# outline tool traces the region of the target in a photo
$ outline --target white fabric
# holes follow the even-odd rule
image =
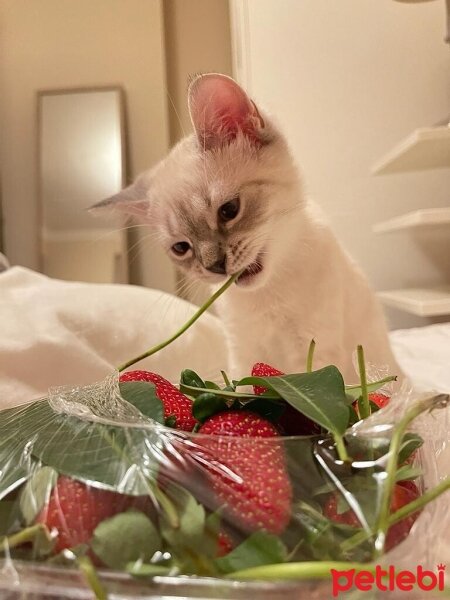
[[[195,312],[196,307],[183,300],[163,292],[136,286],[80,283],[55,280],[21,267],[14,267],[0,274],[0,409],[44,396],[50,386],[70,384],[82,385],[100,380],[120,364],[169,337]],[[170,346],[138,364],[137,368],[146,368],[159,373],[172,381],[178,381],[182,368],[192,368],[207,378],[220,379],[220,370],[226,368],[226,353],[220,323],[212,314],[204,314],[194,326]]]
[[[394,353],[402,370],[414,384],[415,388],[421,391],[436,391],[450,393],[450,322],[422,327],[392,331],[390,337]]]
[[[29,401],[44,395],[51,386],[69,384],[83,385],[101,379],[123,362],[165,339],[179,328],[197,310],[194,306],[178,298],[163,292],[134,286],[78,283],[55,280],[21,267],[14,267],[0,274],[0,408]],[[183,368],[192,368],[206,378],[218,379],[221,370],[227,367],[225,346],[220,321],[213,314],[206,314],[178,340],[154,356],[141,362],[136,368],[148,368],[176,382]],[[425,327],[391,332],[391,339],[396,357],[402,369],[418,389],[450,392],[450,323]]]

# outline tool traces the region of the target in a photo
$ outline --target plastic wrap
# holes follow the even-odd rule
[[[356,417],[339,440],[323,427],[315,425],[310,436],[235,437],[182,431],[163,414],[152,383],[120,383],[116,373],[93,386],[53,389],[44,400],[0,412],[0,597],[8,598],[76,598],[101,597],[108,589],[111,598],[170,597],[240,598],[252,593],[259,598],[327,598],[344,593],[347,580],[335,572],[363,564],[395,565],[395,569],[430,569],[440,581],[426,596],[432,598],[445,574],[436,565],[445,564],[450,521],[446,495],[393,524],[386,520],[383,536],[383,502],[388,502],[387,520],[401,507],[446,481],[436,459],[448,446],[449,417],[448,396],[417,395],[404,385],[383,409],[360,421]],[[339,386],[340,373],[331,366],[320,371],[278,378],[278,385],[258,398],[238,396],[240,412],[256,412],[278,428],[276,392],[280,400],[293,397],[282,386],[294,385],[305,402],[312,399],[339,423],[343,416],[333,408],[333,380]],[[239,388],[231,384],[222,388],[187,371],[182,378],[182,389],[195,402],[202,419],[237,407],[230,405]],[[395,434],[415,406],[417,414],[399,438],[399,453],[393,464],[391,459]],[[361,392],[357,385],[345,389],[348,409]],[[381,387],[373,382],[386,374],[369,370],[369,388]],[[242,380],[242,385],[270,383],[270,380]],[[420,597],[421,589],[413,586],[408,597]]]

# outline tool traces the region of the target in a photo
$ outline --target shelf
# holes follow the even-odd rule
[[[450,207],[444,207],[440,208],[421,209],[398,216],[384,222],[374,225],[372,229],[374,233],[382,233],[394,231],[402,229],[424,226],[435,225],[450,225]]]
[[[372,174],[388,174],[411,171],[416,171],[440,168],[450,168],[450,126],[438,126],[440,127],[422,128],[416,130],[381,159],[376,163],[372,169]]]
[[[410,289],[394,290],[379,292],[377,294],[383,303],[405,311],[412,314],[424,317],[439,316],[450,314],[450,286],[442,286],[437,288],[419,289],[420,288]]]

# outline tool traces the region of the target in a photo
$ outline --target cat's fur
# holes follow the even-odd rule
[[[304,371],[308,345],[313,337],[316,342],[315,367],[336,364],[348,380],[356,379],[351,357],[357,345],[362,344],[370,362],[397,370],[390,348],[382,312],[365,277],[338,242],[316,205],[303,194],[300,177],[284,138],[268,115],[261,113],[238,85],[230,78],[215,73],[197,77],[190,85],[189,104],[195,133],[183,139],[161,163],[139,177],[134,184],[102,205],[113,205],[136,215],[156,228],[163,244],[175,263],[191,277],[216,286],[232,274],[256,261],[263,265],[262,271],[231,287],[219,301],[219,311],[230,346],[230,372],[234,378],[248,374],[254,362],[265,361],[288,373]],[[239,195],[240,211],[236,218],[227,223],[218,222],[218,208]],[[171,249],[176,242],[188,242],[192,248],[183,257],[176,257]],[[217,263],[226,254],[226,274],[213,273],[205,268]]]

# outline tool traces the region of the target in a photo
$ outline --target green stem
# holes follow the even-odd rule
[[[370,405],[368,395],[367,382],[364,352],[362,345],[358,345],[357,350],[358,363],[360,379],[361,389],[361,396],[358,400],[359,417],[363,419],[367,418],[371,413],[370,409]]]
[[[221,373],[226,387],[232,387],[232,385],[228,377],[227,373],[223,370],[221,370]]]
[[[404,434],[407,428],[412,421],[423,412],[437,408],[446,407],[450,400],[450,395],[441,394],[439,395],[430,397],[418,402],[410,409],[406,413],[399,422],[395,428],[391,439],[388,456],[388,461],[386,471],[386,479],[383,487],[379,514],[374,530],[377,536],[376,549],[376,556],[380,556],[384,552],[384,547],[386,534],[389,524],[390,506],[392,494],[396,479],[396,474],[398,466],[398,457],[401,444]]]
[[[226,578],[239,580],[250,579],[272,580],[273,579],[294,579],[298,580],[307,579],[326,579],[330,578],[332,569],[340,571],[352,569],[374,572],[376,567],[370,564],[328,561],[327,562],[317,561],[313,562],[279,563],[254,567],[236,571],[225,576]]]
[[[139,471],[145,483],[149,492],[149,496],[153,493],[166,517],[171,526],[175,528],[179,527],[179,522],[178,515],[175,508],[169,499],[159,487],[157,483],[149,480],[140,469]],[[99,429],[100,434],[111,446],[111,447],[122,460],[128,464],[135,466],[135,463],[123,447],[119,446],[112,435],[105,428],[101,427]]]
[[[393,375],[391,376],[387,376],[377,381],[372,382],[368,385],[379,387],[383,385],[384,383],[388,383],[397,380],[397,376]],[[352,392],[350,391],[354,390],[357,390],[361,388],[361,384],[354,384],[350,385],[346,385],[345,387],[346,391]]]
[[[388,522],[389,526],[394,524],[408,516],[419,511],[429,503],[450,489],[450,475],[437,485],[409,503],[403,506],[394,513],[389,516]]]
[[[77,559],[77,563],[79,567],[81,572],[90,588],[93,592],[95,596],[96,600],[108,600],[108,594],[101,582],[99,578],[95,568],[88,556],[82,556]]]
[[[314,339],[312,339],[309,345],[307,357],[306,370],[308,373],[312,372],[313,360],[315,348],[316,344]]]
[[[178,331],[166,340],[160,343],[138,356],[126,362],[118,367],[118,371],[120,372],[126,369],[136,363],[156,353],[170,344],[179,337],[196,322],[205,311],[230,287],[234,283],[241,273],[239,272],[230,277],[224,285],[219,288],[195,313]]]
[[[336,449],[340,460],[344,462],[348,462],[349,461],[349,457],[346,449],[343,437],[337,434],[338,433],[333,433],[333,437],[336,445]]]
[[[250,399],[261,399],[262,396],[248,393],[232,392],[227,390],[213,389],[205,389],[187,385],[181,382],[180,387],[180,391],[187,393],[191,391],[197,393],[206,391],[215,395],[233,398]],[[268,396],[264,395],[263,397],[264,399],[281,401],[280,396]]]
[[[422,509],[429,503],[450,489],[450,477],[448,477],[430,490],[429,490],[413,501],[405,505],[389,516],[388,523],[389,527],[414,513],[418,512]],[[350,550],[369,539],[373,534],[363,531],[359,531],[357,534],[346,540],[341,545],[341,549],[344,551]]]
[[[44,533],[50,541],[49,533],[47,527],[43,524],[40,523],[35,525],[28,527],[14,534],[7,536],[0,537],[0,553],[5,552],[5,542],[6,544],[6,548],[11,549],[26,543],[34,541],[41,533]]]
[[[163,511],[168,522],[173,529],[178,529],[180,526],[180,522],[178,514],[175,507],[171,501],[165,493],[155,484],[153,491],[155,497],[158,501]]]

